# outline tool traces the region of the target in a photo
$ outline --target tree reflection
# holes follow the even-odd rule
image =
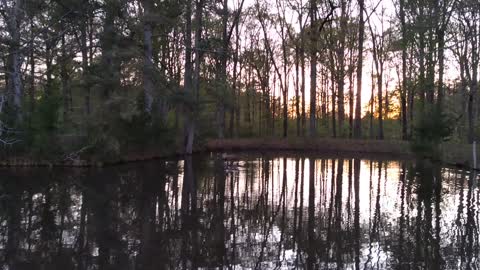
[[[216,268],[233,269],[418,269],[478,269],[480,250],[478,230],[479,216],[478,209],[479,193],[476,173],[446,168],[426,161],[411,163],[375,160],[296,158],[263,156],[214,155],[210,158],[190,156],[180,161],[163,161],[102,169],[74,170],[56,170],[34,169],[1,172],[0,189],[0,258],[5,269],[206,269]]]

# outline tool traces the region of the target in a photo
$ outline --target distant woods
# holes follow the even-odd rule
[[[207,138],[242,137],[321,137],[392,139],[441,141],[447,138],[460,142],[473,142],[478,134],[478,101],[480,30],[480,8],[477,1],[357,0],[219,0],[0,0],[0,140],[5,147],[13,146],[45,153],[73,151],[73,155],[101,146],[103,155],[118,154],[140,145],[174,145],[189,154],[199,142]],[[59,138],[73,138],[73,142],[58,144]]]

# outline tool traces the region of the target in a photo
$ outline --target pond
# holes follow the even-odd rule
[[[479,221],[479,191],[476,174],[469,171],[445,167],[425,161],[421,162],[377,159],[365,159],[296,155],[292,153],[263,154],[249,153],[213,153],[182,160],[156,161],[97,169],[0,169],[0,257],[4,269],[264,269],[476,269],[480,268]]]

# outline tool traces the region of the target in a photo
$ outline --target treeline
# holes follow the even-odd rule
[[[117,154],[139,146],[173,145],[190,154],[199,138],[253,136],[313,136],[389,138],[413,139],[422,142],[441,142],[446,136],[461,142],[474,142],[477,133],[480,30],[480,8],[476,0],[419,1],[415,0],[372,1],[356,0],[257,0],[253,1],[165,0],[1,0],[0,5],[0,109],[1,113],[0,138],[5,147],[45,153],[68,153],[68,159],[98,148],[106,155]]]

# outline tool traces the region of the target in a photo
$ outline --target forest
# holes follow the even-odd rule
[[[183,0],[0,0],[0,142],[2,155],[28,155],[74,159],[87,155],[110,157],[138,151],[175,151],[190,154],[211,138],[348,138],[382,140],[407,140],[425,148],[447,141],[466,144],[474,142],[478,133],[478,95],[480,48],[480,6],[477,0]]]
[[[187,269],[480,269],[480,191],[477,155],[479,151],[480,0],[0,0],[0,269],[122,270]]]

